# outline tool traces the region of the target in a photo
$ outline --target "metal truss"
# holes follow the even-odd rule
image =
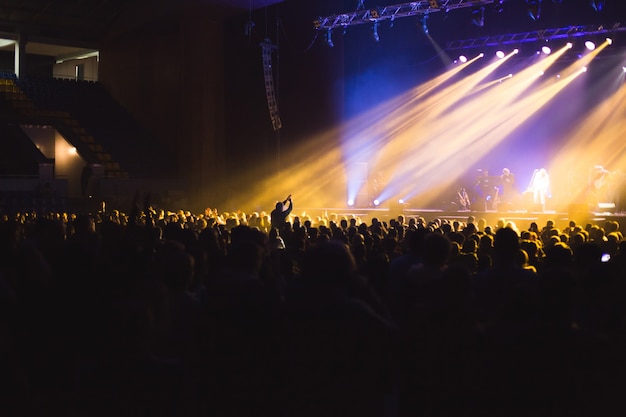
[[[447,49],[451,50],[468,49],[478,47],[485,47],[533,42],[546,40],[563,39],[571,39],[584,36],[605,35],[610,35],[619,32],[626,31],[626,26],[621,23],[617,23],[611,26],[588,25],[584,26],[571,26],[553,29],[547,29],[529,32],[499,35],[470,39],[451,41],[447,43]]]
[[[366,9],[324,17],[320,17],[314,21],[314,26],[316,30],[331,30],[338,27],[342,28],[355,25],[391,20],[404,17],[424,15],[429,13],[442,11],[447,12],[456,9],[472,7],[476,7],[489,4],[502,4],[504,0],[421,0],[407,3]]]

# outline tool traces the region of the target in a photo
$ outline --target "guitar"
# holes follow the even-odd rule
[[[608,170],[597,171],[596,174],[597,178],[594,179],[593,182],[595,189],[599,189],[607,185],[608,185],[609,181],[610,173]]]
[[[462,208],[465,209],[469,210],[471,205],[469,197],[464,187],[457,192],[458,196],[459,203]]]

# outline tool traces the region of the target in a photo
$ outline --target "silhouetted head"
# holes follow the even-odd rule
[[[438,233],[431,233],[424,238],[423,245],[423,261],[426,266],[443,267],[447,262],[449,258],[451,250],[451,243],[450,239],[443,235]]]
[[[304,264],[304,274],[320,282],[324,282],[334,285],[348,281],[356,269],[356,262],[352,254],[346,245],[341,242],[332,240],[320,244],[307,251]]]
[[[516,231],[507,227],[505,227],[498,230],[495,235],[494,244],[494,252],[500,260],[504,260],[506,261],[513,260],[517,254],[519,249],[519,238]]]

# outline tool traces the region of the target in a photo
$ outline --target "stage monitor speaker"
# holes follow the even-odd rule
[[[614,213],[616,208],[616,207],[615,203],[607,202],[599,202],[596,209],[598,213]]]

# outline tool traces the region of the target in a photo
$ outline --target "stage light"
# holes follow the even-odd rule
[[[542,0],[526,0],[527,5],[527,9],[529,17],[533,20],[539,20],[540,18],[541,12],[541,8]]]
[[[504,10],[504,0],[497,0],[494,5],[494,11],[497,13],[502,13]]]
[[[379,13],[377,9],[370,9],[370,18],[373,19],[378,19],[380,17]]]
[[[582,72],[587,72],[588,69],[587,66],[583,66],[585,67],[582,67]]]
[[[573,43],[569,42],[566,44],[566,45],[568,49],[572,49],[573,47]]]
[[[380,201],[377,199],[376,198],[373,202],[373,203],[375,206],[379,206],[380,205]]]
[[[354,207],[354,200],[351,199],[347,201],[348,206],[352,207],[353,205]]]
[[[478,7],[480,8],[475,8],[472,12],[471,16],[471,20],[473,24],[479,27],[484,27],[484,7]]]
[[[551,48],[549,46],[545,45],[544,45],[541,50],[542,50],[542,51],[545,55],[549,55],[551,52]]]
[[[406,202],[402,199],[399,199],[398,202],[399,204],[403,204]]]
[[[518,50],[517,48],[513,50],[514,55],[515,54],[519,54],[519,48]]]
[[[505,57],[505,53],[501,50],[498,50],[495,55],[496,55],[497,58],[502,59]]]
[[[625,74],[626,72],[626,66],[623,66],[622,69]]]
[[[328,29],[326,33],[326,42],[329,47],[333,49],[334,45],[332,38],[332,30],[330,29]]]
[[[612,38],[608,38],[607,36],[606,41],[608,44],[608,45],[612,45],[613,41]]]
[[[427,22],[428,20],[428,14],[424,14],[421,20],[422,25],[422,29],[424,33],[428,35],[429,34],[429,30]]]
[[[604,0],[591,0],[590,4],[593,10],[597,12],[599,12],[603,10],[605,2]]]
[[[594,42],[589,40],[585,42],[585,47],[589,50],[591,51],[595,50],[596,46]]]
[[[378,32],[378,27],[379,23],[380,22],[376,21],[373,23],[372,30],[372,37],[375,42],[379,42],[380,40],[380,38]]]
[[[464,55],[460,55],[462,56],[458,56],[460,57],[458,58],[461,63],[466,63],[468,60],[466,56]]]

